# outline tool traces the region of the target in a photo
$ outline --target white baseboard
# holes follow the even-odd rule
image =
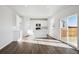
[[[4,48],[4,47],[8,45],[13,41],[11,41],[9,42],[4,45],[0,47],[0,50]]]

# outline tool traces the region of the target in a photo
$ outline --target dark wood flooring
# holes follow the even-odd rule
[[[7,46],[0,51],[0,54],[78,54],[78,51],[76,51],[70,48],[65,48],[52,46],[44,45],[36,44],[23,42],[19,43],[17,42],[13,42]]]

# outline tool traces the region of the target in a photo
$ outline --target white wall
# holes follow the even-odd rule
[[[59,30],[60,32],[60,25],[59,27],[60,22],[58,18],[56,21],[56,18],[52,18],[48,20],[49,27],[48,25],[49,29],[49,33],[48,34],[52,37],[58,39],[60,39],[60,35]]]
[[[13,37],[14,41],[16,41],[22,39],[22,17],[20,17],[20,16],[16,14],[15,17],[15,27],[14,25],[15,30],[13,32]]]
[[[12,11],[12,10],[5,6],[0,6],[0,49],[4,47],[10,43],[15,40],[16,39],[14,39],[17,34],[14,36],[14,32],[15,33],[14,31],[16,30],[15,25],[16,27],[16,21],[15,12]]]
[[[30,18],[28,17],[23,17],[22,22],[21,28],[23,32],[23,36],[27,35],[27,32],[30,28]]]
[[[13,41],[12,30],[12,19],[13,21],[12,17],[13,19],[12,15],[13,15],[12,11],[7,8],[8,7],[0,6],[0,48],[4,47],[6,45],[12,41]]]

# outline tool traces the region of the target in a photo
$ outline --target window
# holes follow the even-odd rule
[[[76,48],[77,46],[77,25],[78,27],[77,22],[77,15],[71,15],[73,16],[69,16],[64,18],[60,20],[60,31],[61,35],[60,33],[60,39],[63,41],[75,46]]]

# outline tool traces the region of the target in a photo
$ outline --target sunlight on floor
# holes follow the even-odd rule
[[[67,37],[62,37],[61,40],[67,43],[76,47],[77,47],[77,37],[68,37],[68,40]]]
[[[69,37],[69,43],[75,46],[76,48],[77,46],[77,37]]]
[[[47,45],[52,46],[60,47],[69,48],[73,48],[71,47],[66,44],[60,42],[60,41],[49,39],[40,39],[28,40],[29,39],[25,40],[17,41],[21,43],[22,42],[32,43],[37,44]]]

